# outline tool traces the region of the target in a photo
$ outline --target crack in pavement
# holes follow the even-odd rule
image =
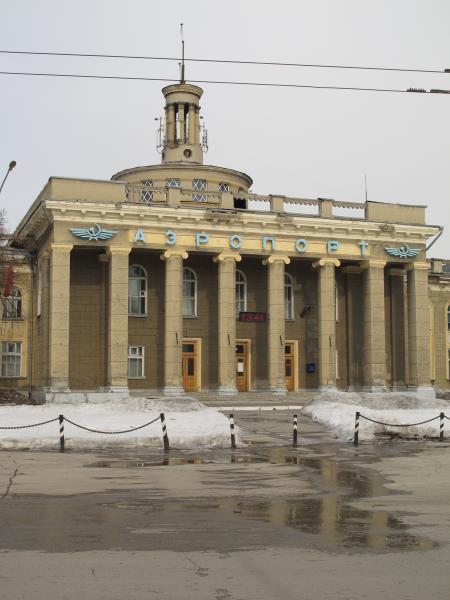
[[[19,469],[19,467],[16,467],[16,468],[11,476],[8,481],[5,492],[4,493],[1,497],[1,499],[6,499],[4,498],[8,497],[10,490],[13,484],[14,480],[18,473]]]

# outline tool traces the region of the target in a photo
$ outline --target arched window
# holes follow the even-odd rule
[[[236,270],[236,315],[239,316],[239,312],[245,312],[247,309],[247,281],[245,276],[243,272],[239,270]]]
[[[3,319],[22,319],[22,293],[20,289],[15,286],[11,291],[9,295],[3,298]]]
[[[293,279],[291,275],[285,272],[284,284],[285,300],[285,320],[294,320],[294,288]]]
[[[183,317],[197,317],[197,277],[194,271],[189,268],[183,268]]]
[[[128,294],[128,309],[129,315],[136,316],[147,314],[147,274],[144,268],[138,265],[132,265],[129,267]]]

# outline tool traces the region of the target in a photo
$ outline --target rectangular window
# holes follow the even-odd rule
[[[219,191],[222,192],[228,192],[230,191],[229,184],[225,182],[220,182],[218,186]]]
[[[144,346],[128,346],[128,378],[140,378],[144,377]]]
[[[166,187],[171,188],[181,188],[181,180],[178,178],[167,178],[165,183]]]
[[[20,377],[21,373],[22,344],[21,342],[2,342],[2,351],[1,374],[2,377]]]
[[[141,202],[145,203],[149,203],[153,201],[153,181],[151,180],[144,180],[146,181],[142,181],[141,200]]]

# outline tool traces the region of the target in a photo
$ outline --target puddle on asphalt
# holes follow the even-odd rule
[[[213,505],[200,499],[193,502],[150,502],[151,509],[160,513],[182,511],[206,511],[205,519],[214,519],[210,511],[238,515],[248,520],[262,522],[277,526],[284,526],[301,532],[300,544],[305,543],[305,535],[315,545],[333,549],[343,548],[349,551],[367,549],[378,551],[413,550],[426,550],[435,548],[438,544],[428,538],[411,534],[400,519],[386,511],[357,509],[350,505],[351,501],[363,498],[373,498],[394,493],[384,487],[382,477],[369,470],[364,471],[337,457],[333,451],[317,452],[317,448],[308,455],[306,450],[296,451],[278,447],[264,451],[244,449],[226,453],[217,450],[208,456],[161,456],[153,461],[105,460],[86,465],[90,467],[129,469],[159,466],[214,464],[217,466],[226,462],[243,466],[254,463],[267,463],[275,465],[291,465],[298,468],[293,470],[293,476],[305,477],[320,493],[313,497],[281,497],[260,500],[232,498],[220,499]],[[133,506],[149,506],[139,500]]]

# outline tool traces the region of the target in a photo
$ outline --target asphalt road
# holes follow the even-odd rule
[[[235,413],[247,445],[234,451],[227,449],[181,451],[173,448],[167,455],[156,449],[94,453],[0,452],[0,599],[41,599],[138,600],[151,598],[169,600],[325,600],[449,598],[450,484],[447,480],[449,445],[427,442],[394,442],[358,447],[336,442],[324,429],[301,418],[300,448],[291,448],[291,413],[283,412]]]

